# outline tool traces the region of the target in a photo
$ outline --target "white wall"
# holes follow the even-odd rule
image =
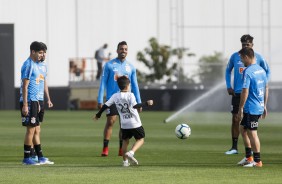
[[[171,11],[170,2],[179,5],[183,4],[184,30],[184,46],[188,48],[198,56],[185,61],[184,65],[189,72],[189,65],[194,65],[200,56],[211,54],[215,51],[223,52],[227,58],[235,51],[240,49],[240,38],[242,34],[248,33],[254,36],[255,50],[260,53],[264,54],[267,58],[271,56],[272,80],[281,80],[279,73],[282,68],[280,60],[282,56],[282,26],[281,17],[282,1],[276,0],[270,0],[271,10],[270,22],[271,26],[270,40],[265,41],[265,29],[261,27],[264,17],[262,11],[262,0],[256,0],[179,0],[62,0],[0,0],[0,23],[13,23],[15,27],[15,86],[18,87],[20,83],[20,67],[29,55],[29,46],[32,41],[37,40],[47,43],[48,49],[47,61],[49,68],[49,76],[48,81],[50,86],[68,86],[68,59],[74,57],[93,57],[94,50],[105,43],[109,43],[109,50],[115,56],[116,44],[123,40],[128,41],[129,49],[128,59],[140,69],[144,66],[136,61],[136,53],[147,46],[149,38],[158,37],[161,43],[170,44],[172,39],[170,15]],[[268,55],[265,45],[272,50]],[[157,3],[159,3],[159,12],[157,12]],[[177,16],[182,17],[179,10]]]

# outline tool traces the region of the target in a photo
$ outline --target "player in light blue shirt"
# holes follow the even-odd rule
[[[104,95],[104,91],[106,90],[106,100],[109,100],[112,95],[120,91],[117,82],[117,77],[125,75],[130,79],[131,83],[131,89],[136,99],[137,103],[141,103],[141,101],[138,84],[137,82],[136,71],[135,67],[127,61],[126,56],[127,56],[128,48],[127,44],[124,40],[117,45],[117,51],[118,57],[107,62],[104,66],[101,78],[98,96],[98,109],[102,108]],[[118,113],[115,105],[113,105],[108,108],[107,113],[107,121],[104,130],[104,137],[103,150],[101,156],[108,156],[108,145],[111,135],[113,126],[116,120]],[[122,157],[122,144],[121,131],[120,133],[120,147],[118,155]],[[143,109],[141,108],[138,110],[140,111]]]
[[[257,129],[259,124],[258,121],[260,117],[265,118],[267,114],[267,110],[266,106],[268,97],[268,81],[266,73],[264,69],[258,65],[256,63],[254,52],[252,48],[247,48],[247,47],[240,50],[239,53],[242,60],[247,68],[244,70],[243,77],[243,83],[241,95],[240,100],[239,109],[237,117],[238,121],[241,121],[241,132],[246,150],[246,154],[244,158],[237,164],[245,166],[243,167],[262,167],[262,163],[260,157],[260,141],[257,133]],[[251,151],[253,151],[253,159]]]
[[[24,63],[21,68],[21,78],[20,97],[20,102],[22,102],[25,104],[26,104],[31,101],[38,101],[39,99],[39,81],[40,73],[38,68],[38,64],[35,60],[34,62],[30,56]],[[24,92],[25,87],[28,87],[26,91],[27,92]],[[25,82],[27,83],[29,84],[25,85]],[[26,97],[24,96],[27,95]]]
[[[39,82],[39,100],[40,110],[38,114],[39,125],[36,128],[37,130],[34,136],[36,140],[40,141],[40,132],[41,126],[40,126],[43,121],[44,117],[45,108],[44,107],[44,97],[46,94],[47,100],[47,104],[49,108],[53,107],[53,105],[50,98],[49,93],[47,82],[46,80],[47,76],[47,66],[45,62],[47,47],[43,42],[39,42],[43,45],[44,49],[44,51],[43,55],[40,59],[38,63],[38,68],[40,73]],[[34,161],[38,162],[38,157],[32,145],[31,152],[31,156]],[[49,160],[49,159],[45,157],[45,159],[48,159],[45,163],[51,163]],[[37,144],[35,143],[34,143],[35,145]]]
[[[238,152],[237,146],[238,144],[238,138],[240,133],[239,130],[239,123],[241,122],[236,121],[236,114],[238,113],[238,109],[240,100],[240,94],[242,90],[243,80],[243,72],[245,68],[245,67],[242,61],[238,52],[234,52],[230,58],[230,59],[226,68],[225,77],[226,84],[227,90],[229,95],[232,95],[232,110],[231,108],[232,118],[231,134],[232,136],[232,145],[231,149],[225,152],[225,154],[237,154]],[[255,53],[255,57],[256,63],[260,66],[266,71],[267,77],[268,79],[270,76],[270,71],[269,67],[267,63],[261,55],[257,53]],[[247,47],[252,48],[253,46],[253,37],[247,34],[242,36],[241,39],[242,48]],[[232,88],[231,81],[231,77],[232,69],[234,73],[233,86]]]
[[[45,49],[44,45],[40,42],[35,41],[31,43],[30,48],[30,56],[27,61],[25,61],[22,67],[21,72],[21,78],[22,82],[20,102],[22,121],[22,125],[26,127],[26,132],[24,142],[24,158],[22,162],[25,165],[53,164],[53,162],[50,162],[47,158],[43,157],[40,141],[39,135],[40,129],[38,112],[40,111],[39,98],[39,90],[40,82],[42,75],[39,70],[39,66],[38,62],[43,56]],[[34,143],[34,148],[38,156],[38,162],[31,159],[31,148]]]

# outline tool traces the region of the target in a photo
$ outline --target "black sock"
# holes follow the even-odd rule
[[[120,140],[119,143],[119,147],[121,150],[123,141],[124,140]]]
[[[232,149],[236,149],[237,151],[238,138],[232,138]]]
[[[30,156],[33,157],[37,156],[35,151],[34,148],[31,148]]]
[[[261,161],[260,158],[260,152],[256,153],[254,151],[253,155],[254,153],[254,161],[257,163]]]
[[[103,145],[104,149],[106,147],[108,147],[109,141],[109,140],[104,139]]]
[[[41,150],[41,146],[39,143],[38,145],[34,145],[34,148],[38,157],[40,158],[43,157],[42,148]]]
[[[245,150],[246,154],[246,158],[247,158],[251,157],[252,153],[251,148],[246,147]]]
[[[29,158],[30,156],[31,149],[31,145],[24,145],[24,158]]]

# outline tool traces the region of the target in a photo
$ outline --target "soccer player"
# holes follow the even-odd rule
[[[240,99],[240,94],[242,90],[243,81],[243,77],[242,77],[244,69],[245,69],[244,65],[242,62],[238,52],[234,52],[230,58],[230,59],[226,68],[225,77],[228,94],[232,96],[232,103],[231,107],[232,119],[231,133],[232,139],[232,148],[224,153],[228,155],[234,154],[238,154],[238,148],[237,150],[238,141],[239,133],[240,135],[239,126],[240,122],[237,120],[236,116],[238,112]],[[267,63],[263,58],[262,56],[257,53],[255,53],[255,60],[257,64],[263,68],[266,72],[268,79],[270,75],[270,71]],[[242,36],[241,39],[242,48],[249,47],[247,48],[252,48],[253,46],[253,37],[247,34]],[[231,82],[231,73],[234,68],[234,79],[233,87],[232,89]]]
[[[246,134],[249,136],[243,136],[244,144],[247,148],[250,144],[253,151],[254,162],[251,156],[251,150],[246,150],[246,155],[239,165],[244,165],[244,167],[262,167],[262,162],[260,158],[260,141],[257,133],[258,125],[259,125],[258,120],[260,117],[265,118],[267,114],[267,110],[266,106],[268,97],[268,81],[266,73],[263,68],[256,64],[254,52],[252,48],[242,48],[239,52],[241,59],[246,67],[243,74],[243,83],[239,107],[238,116],[237,114],[238,121],[241,121],[241,125],[240,129],[242,134]]]
[[[43,55],[40,59],[40,62],[38,62],[39,66],[40,75],[39,92],[39,100],[40,110],[38,116],[39,120],[39,124],[36,128],[34,139],[35,139],[39,140],[36,142],[40,142],[40,138],[41,126],[40,126],[43,121],[44,115],[44,92],[47,98],[47,102],[48,108],[52,108],[53,107],[53,103],[52,103],[50,98],[49,91],[46,78],[47,76],[47,66],[45,62],[47,47],[43,42],[39,42],[43,45],[44,49],[44,51]],[[31,151],[31,155],[33,160],[38,162],[38,158],[35,151],[34,150],[32,146]],[[46,160],[46,165],[47,163],[51,164],[47,161]],[[47,157],[46,159],[48,159]]]
[[[126,58],[128,51],[128,47],[126,41],[121,41],[123,42],[118,43],[117,50],[118,57],[109,61],[104,65],[103,72],[101,78],[98,96],[98,108],[101,109],[102,107],[104,94],[104,90],[106,90],[106,100],[109,100],[111,96],[115,93],[119,91],[119,88],[116,81],[118,77],[124,75],[128,77],[131,82],[131,89],[136,99],[137,103],[141,103],[140,94],[136,74],[136,70],[133,65],[128,62]],[[106,112],[107,120],[104,130],[104,137],[103,148],[101,156],[108,156],[109,149],[108,147],[109,141],[111,137],[113,126],[117,118],[118,112],[115,104],[111,105]],[[122,147],[121,130],[119,133],[120,144],[119,142],[119,151],[118,155],[122,157]],[[140,112],[142,111],[142,107],[137,110]]]
[[[120,92],[113,94],[109,100],[105,103],[99,111],[94,118],[96,120],[100,118],[103,111],[112,105],[115,104],[119,114],[120,118],[121,127],[123,144],[122,146],[123,156],[123,166],[127,167],[131,164],[138,165],[138,162],[134,156],[135,152],[143,145],[145,136],[145,132],[143,127],[137,110],[135,109],[141,107],[144,105],[153,105],[153,100],[149,100],[146,102],[137,104],[134,94],[130,92],[130,80],[126,76],[122,76],[117,79],[118,86],[120,87]],[[134,136],[136,141],[133,145],[130,151],[127,152],[127,148],[129,144],[129,140]]]
[[[45,164],[49,160],[44,157],[41,149],[40,140],[33,137],[38,133],[36,127],[39,126],[38,112],[40,111],[39,98],[39,92],[40,74],[38,64],[39,60],[43,57],[44,51],[44,46],[39,42],[36,41],[31,43],[30,48],[30,55],[28,59],[24,63],[21,69],[21,78],[20,101],[21,113],[22,121],[22,125],[26,127],[26,132],[24,142],[24,158],[22,162],[25,165],[36,165]],[[38,162],[33,161],[30,156],[31,146],[34,142],[34,147],[36,152],[38,156]]]

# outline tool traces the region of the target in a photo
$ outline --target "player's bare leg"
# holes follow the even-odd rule
[[[101,156],[108,156],[108,144],[112,134],[113,126],[117,118],[116,114],[115,116],[107,116],[107,119],[106,124],[104,128],[104,139],[103,150]]]
[[[129,144],[129,139],[125,139],[127,140],[123,140],[122,147],[122,152],[125,153],[127,152],[127,148]],[[123,156],[123,166],[126,167],[130,166],[130,164],[128,160],[128,156],[127,158],[126,154],[121,155]]]
[[[240,130],[239,129],[240,125],[240,121],[238,121],[237,117],[236,119],[236,114],[232,113],[232,123],[231,127],[232,143],[232,148],[228,151],[224,153],[227,154],[238,154],[238,150],[237,148],[238,142],[238,138],[240,134]]]
[[[138,161],[137,160],[134,156],[135,152],[144,144],[144,138],[140,138],[142,139],[136,139],[136,141],[133,145],[130,151],[126,152],[125,154],[131,163],[131,164],[138,165]]]

